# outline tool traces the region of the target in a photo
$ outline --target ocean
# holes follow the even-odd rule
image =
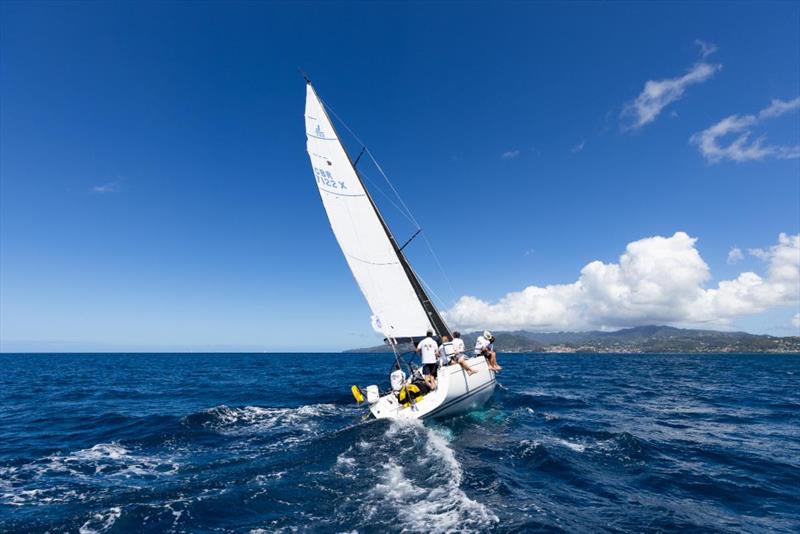
[[[351,384],[387,386],[392,356],[356,354],[117,354],[0,355],[0,531],[5,532],[587,532],[800,532],[800,355],[652,355],[500,354],[503,371],[493,398],[484,409],[453,418],[423,422],[364,421],[348,390]]]

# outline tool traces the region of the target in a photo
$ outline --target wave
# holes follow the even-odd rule
[[[96,534],[109,531],[116,521],[121,515],[122,511],[120,507],[114,507],[103,513],[96,513],[79,528],[79,534]]]
[[[314,370],[330,364],[330,357],[286,358],[297,366],[266,395],[260,375],[266,361],[243,357],[175,357],[173,380],[163,380],[170,358],[141,356],[141,375],[113,377],[70,362],[65,371],[85,368],[92,382],[65,381],[61,389],[111,389],[107,394],[69,403],[40,392],[8,405],[0,421],[0,532],[229,531],[241,532],[342,531],[367,532],[470,531],[474,532],[700,530],[799,532],[796,502],[800,473],[798,440],[797,359],[783,360],[797,374],[788,378],[782,369],[754,377],[751,360],[705,358],[684,362],[665,357],[663,369],[674,369],[673,374],[651,373],[656,357],[540,358],[508,356],[502,382],[485,408],[438,421],[361,421],[366,408],[353,405],[342,383],[377,383],[355,357],[334,368],[340,375],[315,386]],[[28,395],[45,382],[32,373],[19,389]],[[124,394],[132,383],[148,394],[132,400]],[[46,369],[63,361],[56,358],[34,369]],[[215,382],[224,370],[230,380]],[[41,398],[59,401],[44,407]]]
[[[106,490],[113,486],[126,487],[137,481],[143,481],[176,474],[181,469],[175,454],[163,456],[148,454],[112,442],[96,444],[92,447],[65,454],[54,454],[17,466],[0,466],[0,503],[14,506],[50,504],[87,500],[95,489]]]
[[[554,442],[571,450],[575,452],[582,453],[586,451],[587,445],[556,438]]]
[[[457,531],[478,530],[499,521],[497,517],[483,504],[468,497],[460,487],[463,479],[463,471],[447,441],[440,433],[418,423],[426,438],[425,453],[421,462],[423,466],[429,467],[433,475],[439,475],[439,484],[429,484],[431,478],[425,479],[425,486],[418,485],[411,479],[406,477],[405,470],[397,464],[390,464],[386,472],[388,496],[398,506],[399,516],[411,530]],[[394,428],[400,428],[400,424],[395,423]]]
[[[163,457],[141,453],[123,446],[118,443],[100,443],[88,449],[83,449],[65,456],[59,455],[53,455],[46,459],[50,462],[45,466],[49,470],[60,471],[74,476],[93,475],[103,474],[108,477],[123,477],[127,478],[131,476],[154,477],[176,474],[180,466],[173,457]]]
[[[357,496],[357,510],[349,512],[365,528],[386,522],[385,526],[391,530],[451,532],[478,532],[492,527],[500,520],[485,504],[470,498],[462,488],[464,476],[463,470],[448,442],[446,429],[430,428],[418,420],[391,421],[383,434],[373,441],[360,440],[339,455],[332,469],[339,477],[351,480],[374,480],[373,484]]]
[[[333,404],[314,404],[294,408],[249,406],[241,407],[229,407],[225,405],[221,405],[184,417],[182,421],[185,426],[192,428],[205,428],[216,432],[233,434],[252,433],[260,433],[276,429],[296,429],[306,431],[314,430],[314,419],[340,414],[341,409]]]
[[[558,410],[569,408],[585,408],[591,406],[590,402],[584,397],[559,389],[530,388],[520,391],[508,391],[503,393],[501,401],[504,407],[513,409],[530,407],[537,408],[548,408]]]

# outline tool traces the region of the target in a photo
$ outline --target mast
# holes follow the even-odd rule
[[[389,240],[410,283],[437,336],[440,338],[445,335],[452,338],[451,332],[435,305],[428,295],[388,226],[367,187],[361,175],[343,144],[342,148],[347,156],[349,163],[361,185],[372,208],[377,216],[386,235]],[[322,110],[335,133],[336,137],[340,139],[338,132],[325,107],[325,103],[320,100]],[[406,337],[393,340],[399,342],[406,341]],[[309,79],[304,76],[308,85],[314,87]],[[425,334],[420,333],[420,339]],[[407,338],[411,341],[415,338]]]

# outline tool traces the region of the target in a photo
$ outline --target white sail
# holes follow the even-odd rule
[[[333,231],[357,283],[374,314],[373,325],[386,336],[392,338],[421,337],[432,324],[415,290],[372,202],[355,171],[343,146],[338,138],[329,117],[310,82],[307,87],[305,117],[308,152],[318,188]]]

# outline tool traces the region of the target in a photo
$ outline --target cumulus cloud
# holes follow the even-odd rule
[[[700,61],[691,67],[687,73],[677,77],[658,80],[647,80],[642,91],[635,100],[625,105],[621,115],[625,130],[638,129],[647,124],[654,121],[665,107],[683,97],[687,87],[704,82],[709,79],[722,68],[722,64],[716,64]],[[701,48],[701,55],[704,60],[710,53],[716,52],[716,45],[697,40],[696,42]]]
[[[800,157],[800,145],[787,146],[773,145],[766,145],[764,135],[750,141],[752,127],[768,119],[778,117],[787,113],[800,109],[800,97],[788,101],[774,99],[768,107],[763,109],[757,114],[739,115],[735,114],[727,117],[703,131],[696,133],[690,138],[690,142],[696,145],[703,156],[711,163],[717,163],[725,159],[740,162],[752,160],[758,160],[768,157],[774,157],[780,159],[791,159]],[[720,144],[720,138],[732,134],[739,135],[725,147]]]
[[[516,158],[520,155],[521,151],[519,150],[510,150],[505,152],[501,155],[501,159],[512,159]]]
[[[768,260],[770,255],[769,249],[759,248],[748,248],[748,254],[764,261]]]
[[[727,263],[730,265],[736,264],[744,258],[744,256],[741,249],[737,247],[733,247],[729,252],[727,258]]]
[[[800,330],[800,313],[795,313],[791,320],[791,325]]]
[[[758,313],[770,308],[800,302],[800,235],[792,236],[781,233],[777,244],[764,250],[768,270],[763,277],[753,272],[742,272],[736,279],[719,282],[715,288],[704,287],[711,277],[709,268],[695,246],[697,239],[680,231],[670,237],[654,236],[629,243],[617,263],[591,262],[582,269],[578,280],[572,283],[528,287],[520,291],[509,293],[493,304],[473,296],[463,296],[447,313],[448,320],[466,330],[486,328],[515,330],[522,329],[543,331],[618,328],[646,324],[716,325],[723,326],[740,316]]]

